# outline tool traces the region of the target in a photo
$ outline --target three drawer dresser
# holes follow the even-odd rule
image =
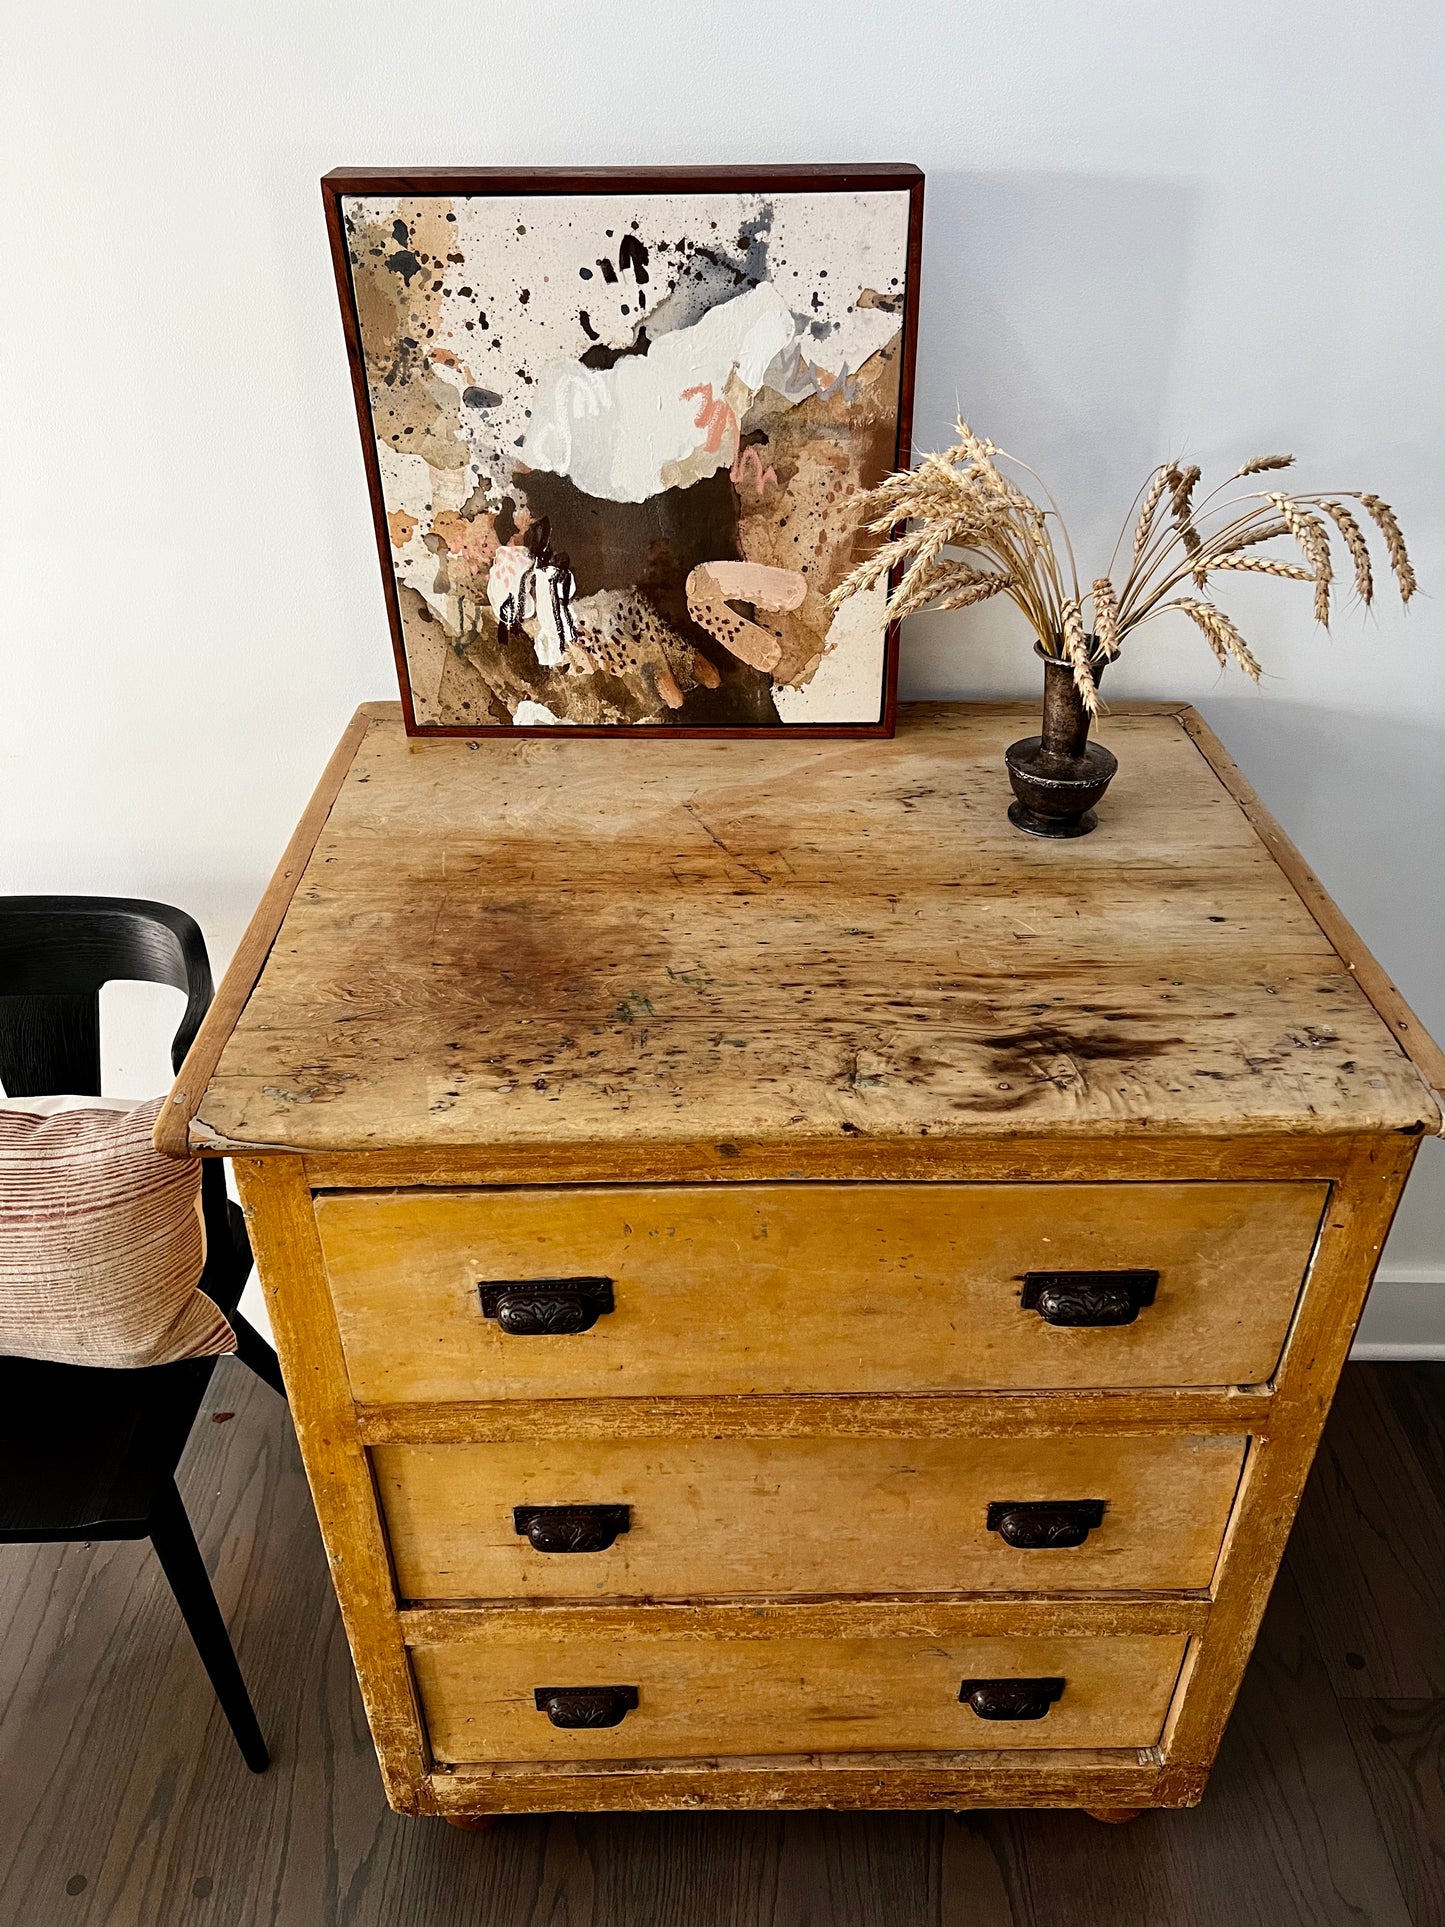
[[[157,1129],[161,1148],[233,1158],[309,1480],[389,1800],[469,1826],[502,1812],[639,1808],[1081,1806],[1105,1819],[1200,1799],[1373,1272],[1421,1135],[1440,1129],[1445,1062],[1196,715],[1180,705],[1118,705],[1102,729],[1122,768],[1090,838],[1036,842],[1008,825],[1003,748],[1032,725],[1022,706],[906,705],[895,741],[502,739],[407,743],[395,705],[368,705],[349,728],[239,951]]]

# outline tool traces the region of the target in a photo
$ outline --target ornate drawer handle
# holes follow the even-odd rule
[[[514,1335],[560,1335],[580,1333],[593,1327],[600,1315],[614,1311],[612,1279],[600,1277],[488,1281],[477,1286],[483,1316],[496,1321],[504,1332]]]
[[[540,1687],[534,1690],[535,1705],[555,1727],[566,1729],[609,1728],[619,1725],[628,1711],[636,1709],[639,1702],[638,1688],[628,1685],[565,1687]]]
[[[1032,1271],[1025,1274],[1021,1303],[1024,1309],[1035,1309],[1048,1324],[1064,1327],[1096,1327],[1119,1326],[1134,1322],[1140,1309],[1154,1302],[1159,1275],[1158,1270],[1120,1270],[1116,1271]]]
[[[1061,1677],[1039,1678],[966,1679],[960,1684],[959,1701],[969,1706],[975,1715],[984,1720],[1036,1720],[1044,1718],[1053,1704],[1062,1696],[1067,1681]]]
[[[1084,1543],[1090,1531],[1102,1523],[1107,1502],[1100,1500],[1077,1500],[1073,1501],[991,1502],[987,1507],[986,1523],[988,1531],[996,1531],[1006,1544],[1019,1549],[1059,1549],[1076,1547]]]
[[[526,1537],[534,1550],[544,1553],[591,1553],[611,1548],[618,1535],[630,1531],[630,1507],[627,1503],[547,1506],[518,1505],[512,1509],[516,1534]]]

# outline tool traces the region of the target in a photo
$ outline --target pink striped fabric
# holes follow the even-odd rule
[[[119,1109],[80,1099],[83,1108],[55,1108],[55,1100],[12,1100],[0,1105],[0,1353],[107,1367],[137,1367],[235,1351],[235,1335],[220,1309],[196,1287],[206,1258],[198,1160],[175,1160],[156,1153],[150,1135],[164,1099]]]

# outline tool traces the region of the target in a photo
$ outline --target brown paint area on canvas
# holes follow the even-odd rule
[[[584,493],[567,477],[540,471],[518,475],[517,484],[535,518],[549,518],[553,545],[568,555],[581,599],[603,589],[625,590],[634,584],[670,636],[669,665],[676,677],[678,665],[670,659],[685,646],[717,672],[713,689],[693,678],[698,698],[688,705],[687,721],[722,720],[767,724],[779,720],[771,699],[771,681],[719,647],[690,617],[685,590],[687,576],[700,562],[739,558],[737,496],[726,470],[685,487],[671,488],[639,504],[603,501]]]
[[[390,227],[357,221],[350,239],[353,279],[376,435],[398,451],[423,457],[431,467],[447,471],[467,466],[467,447],[456,431],[456,389],[430,371],[427,348],[441,322],[440,281],[452,230],[446,218],[450,203],[432,198],[398,204],[397,219]]]
[[[746,448],[756,451],[754,459],[739,462],[739,546],[748,561],[801,572],[807,584],[807,597],[796,611],[755,616],[760,626],[779,636],[783,652],[772,679],[781,684],[806,684],[821,658],[832,614],[826,599],[865,550],[857,537],[857,498],[885,476],[892,463],[901,363],[901,337],[897,337],[845,384],[841,378],[836,392],[790,405],[766,388],[743,425]]]

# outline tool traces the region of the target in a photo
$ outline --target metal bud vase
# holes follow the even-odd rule
[[[1016,799],[1008,811],[1009,820],[1020,830],[1042,837],[1071,838],[1088,834],[1098,825],[1094,809],[1117,770],[1117,760],[1106,748],[1088,741],[1091,720],[1074,681],[1071,663],[1051,657],[1035,644],[1044,666],[1043,734],[1014,742],[1006,751],[1008,773]],[[1095,653],[1095,638],[1088,638],[1095,681],[1100,682],[1107,659]]]

